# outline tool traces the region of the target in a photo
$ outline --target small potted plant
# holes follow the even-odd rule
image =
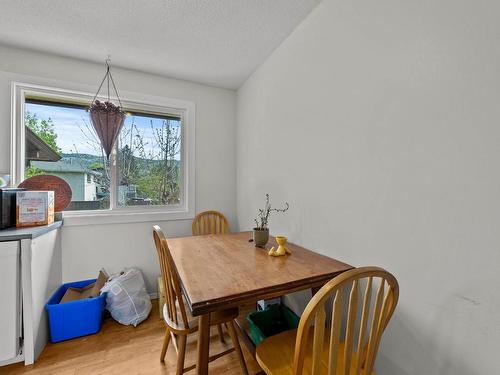
[[[266,194],[266,201],[264,209],[259,209],[257,217],[254,220],[257,226],[253,228],[253,239],[256,246],[264,246],[267,244],[269,237],[269,229],[268,225],[271,212],[284,212],[289,209],[289,205],[286,201],[284,208],[280,209],[274,208],[271,207],[269,194]]]

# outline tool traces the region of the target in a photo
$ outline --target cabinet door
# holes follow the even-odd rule
[[[20,320],[20,245],[19,241],[11,241],[7,242],[0,242],[0,338],[0,361],[8,360],[17,356],[19,352]]]

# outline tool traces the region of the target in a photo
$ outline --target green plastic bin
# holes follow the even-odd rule
[[[250,337],[256,346],[266,338],[291,329],[296,329],[298,326],[300,318],[291,310],[285,306],[276,304],[270,306],[264,310],[251,313],[246,318],[250,327]]]

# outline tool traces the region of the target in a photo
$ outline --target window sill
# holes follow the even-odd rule
[[[159,211],[151,210],[144,211],[132,210],[106,210],[79,212],[77,211],[63,212],[64,227],[73,226],[98,225],[109,224],[132,223],[157,222],[164,221],[185,220],[194,219],[194,213],[187,210],[178,209],[180,210]]]

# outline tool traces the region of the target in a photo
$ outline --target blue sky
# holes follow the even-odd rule
[[[57,137],[57,143],[64,153],[76,153],[100,155],[100,151],[96,136],[89,132],[89,128],[93,131],[89,118],[88,112],[82,109],[61,107],[30,103],[26,103],[26,111],[36,115],[38,119],[52,119]],[[123,135],[131,128],[131,124],[134,123],[143,139],[145,152],[147,155],[154,154],[158,152],[151,127],[151,120],[154,127],[161,126],[162,119],[133,115],[126,118],[122,132]],[[140,157],[137,151],[133,153]],[[176,126],[180,126],[180,122],[178,122]],[[131,137],[126,137],[128,141]]]

